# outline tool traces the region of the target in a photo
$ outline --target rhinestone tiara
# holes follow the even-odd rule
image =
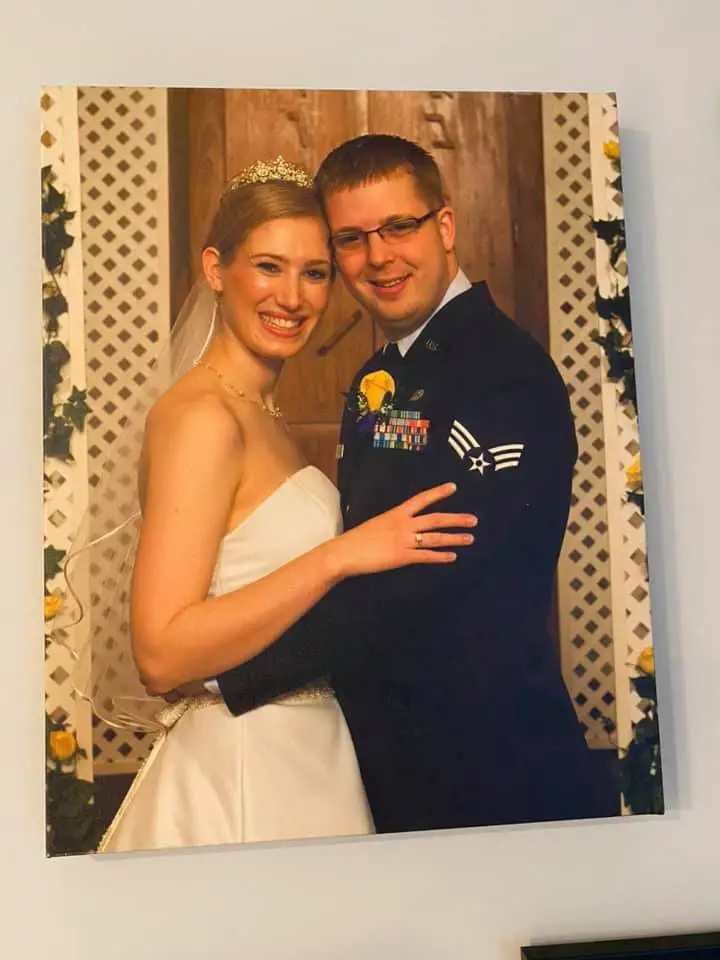
[[[244,184],[263,183],[274,181],[293,183],[308,189],[312,188],[313,182],[311,177],[306,170],[286,160],[279,154],[273,161],[259,161],[234,176],[229,182],[226,188],[226,193]]]

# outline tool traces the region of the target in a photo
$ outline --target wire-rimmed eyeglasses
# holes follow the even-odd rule
[[[369,236],[376,233],[387,243],[395,243],[403,241],[413,234],[427,221],[438,213],[440,208],[430,211],[419,217],[406,217],[389,221],[377,228],[368,231],[357,229],[342,231],[330,237],[332,245],[336,252],[354,252],[367,246]]]

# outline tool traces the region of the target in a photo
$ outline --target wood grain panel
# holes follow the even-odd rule
[[[218,89],[193,89],[188,92],[188,103],[189,209],[190,270],[193,281],[202,275],[200,256],[211,222],[227,179],[225,161],[225,91]]]
[[[512,224],[515,262],[514,283],[515,320],[533,335],[549,351],[549,314],[547,260],[547,243],[541,94],[511,94],[505,99],[508,141],[508,163],[510,179],[510,212]]]
[[[169,243],[170,247],[170,319],[173,324],[188,294],[193,281],[191,274],[191,256],[189,234],[189,170],[188,91],[184,89],[168,89],[167,96]]]
[[[498,305],[512,316],[514,311],[513,251],[510,221],[506,118],[503,94],[481,93],[415,92],[402,93],[373,91],[368,94],[368,124],[370,132],[396,134],[418,142],[433,155],[441,171],[447,192],[457,216],[457,249],[460,265],[472,281],[487,280]]]
[[[230,176],[259,159],[273,159],[279,152],[288,160],[302,165],[314,173],[321,160],[334,146],[364,131],[367,95],[363,92],[341,91],[269,90],[227,90],[226,95],[226,163]]]
[[[367,97],[364,92],[266,90],[233,90],[225,92],[226,166],[231,175],[259,159],[273,159],[279,152],[288,160],[300,164],[313,173],[327,152],[343,141],[365,131]],[[352,322],[360,308],[337,280],[328,311],[303,353],[287,364],[280,381],[278,400],[290,423],[316,423],[339,424],[344,396],[356,371],[373,352],[372,326],[366,316],[358,323]]]

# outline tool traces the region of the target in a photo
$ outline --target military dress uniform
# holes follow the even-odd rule
[[[476,284],[439,308],[403,358],[396,350],[378,352],[356,376],[347,397],[340,435],[338,477],[346,529],[352,528],[430,487],[454,480],[458,492],[430,510],[476,513],[475,544],[458,549],[454,564],[418,565],[343,581],[271,646],[250,661],[217,678],[228,708],[237,715],[287,692],[329,677],[350,729],[377,831],[386,832],[602,816],[618,813],[597,773],[561,675],[558,652],[547,630],[557,560],[567,522],[577,444],[566,386],[544,349],[496,307],[485,284]]]

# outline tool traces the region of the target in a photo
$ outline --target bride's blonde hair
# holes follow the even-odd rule
[[[242,183],[228,188],[222,196],[208,232],[203,249],[213,248],[219,252],[221,262],[225,265],[231,262],[236,250],[256,228],[274,220],[310,218],[318,220],[327,232],[327,225],[317,196],[311,188],[292,182],[275,180],[267,182]]]

